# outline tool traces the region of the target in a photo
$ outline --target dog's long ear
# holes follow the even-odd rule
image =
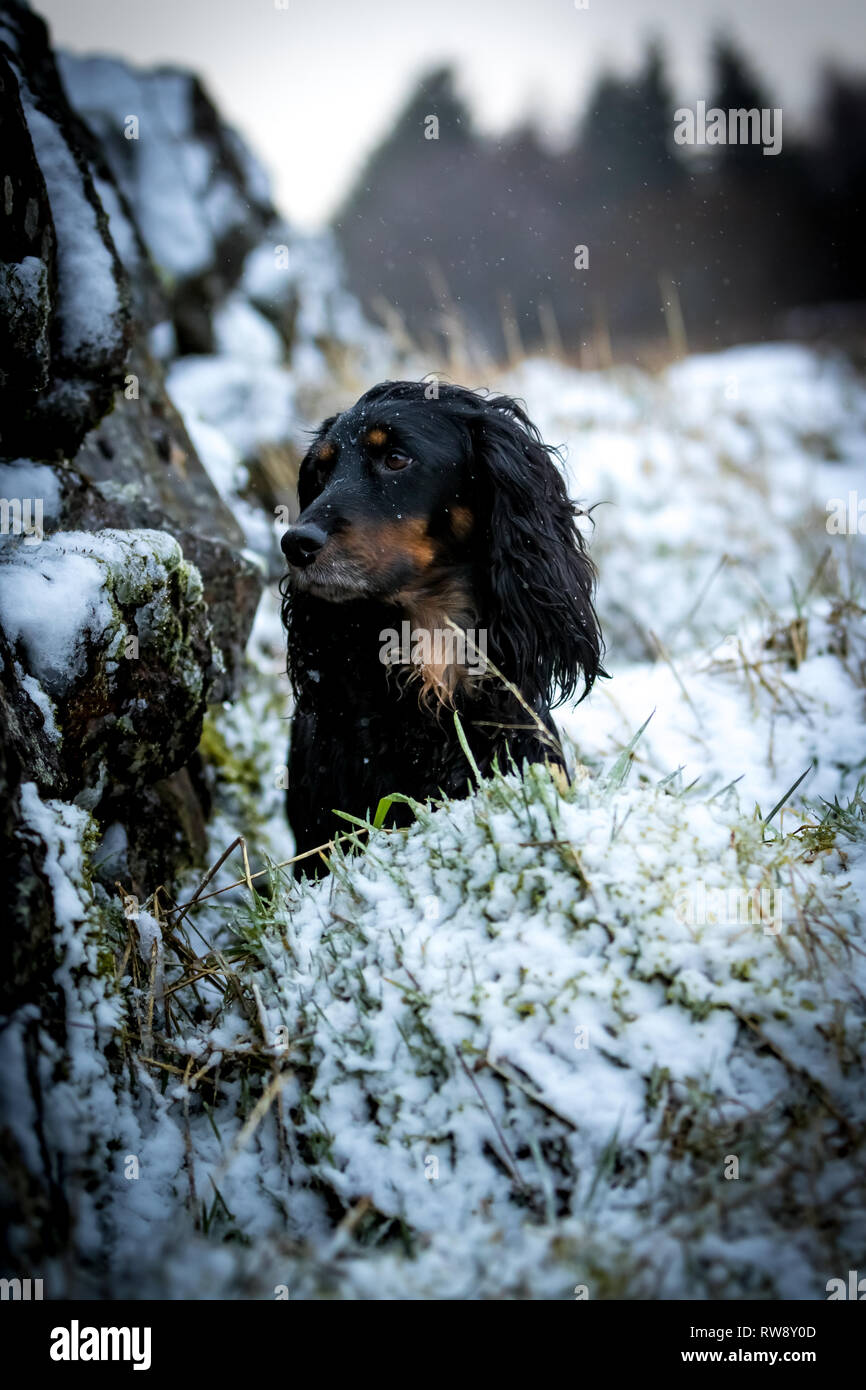
[[[582,681],[586,695],[601,670],[602,639],[593,601],[595,570],[575,525],[576,508],[569,499],[561,471],[551,457],[555,452],[543,443],[538,430],[517,402],[507,397],[495,397],[485,402],[475,423],[474,453],[487,524],[488,642],[492,659],[531,703],[559,703],[572,695]]]

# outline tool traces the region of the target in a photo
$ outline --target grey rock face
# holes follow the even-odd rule
[[[0,126],[3,154],[0,176],[0,361],[0,456],[8,458],[23,453],[54,459],[75,451],[85,432],[107,411],[128,349],[131,331],[127,279],[108,231],[108,220],[94,187],[92,137],[68,105],[47,48],[44,24],[21,5],[9,4],[0,20]]]
[[[346,344],[353,345],[362,378],[375,374],[365,360],[368,327],[342,286],[331,246],[293,235],[272,208],[263,174],[192,75],[173,71],[138,72],[117,61],[53,57],[44,26],[24,3],[0,3],[0,871],[9,885],[0,960],[0,1275],[26,1267],[45,1275],[47,1297],[70,1291],[110,1298],[115,1284],[111,1238],[137,1218],[123,1206],[133,1190],[111,1170],[116,1153],[135,1152],[150,1121],[147,1085],[131,1096],[120,1003],[123,973],[140,957],[145,982],[163,933],[148,904],[158,886],[176,892],[181,870],[205,860],[209,831],[223,824],[219,776],[226,750],[202,726],[206,707],[237,697],[264,571],[282,572],[271,520],[294,502],[294,465]],[[258,806],[258,764],[247,795]]]
[[[148,122],[162,110],[162,126],[137,144],[123,137],[123,111],[116,127],[104,92],[140,83],[123,64],[69,65],[69,84],[83,97],[89,91],[93,130],[70,103],[41,20],[14,0],[0,12],[0,674],[0,711],[6,752],[2,776],[10,866],[22,885],[15,902],[18,935],[25,943],[51,908],[16,814],[21,784],[32,781],[41,795],[75,802],[123,840],[124,853],[112,866],[143,893],[203,852],[206,797],[193,769],[205,707],[236,694],[241,661],[261,590],[260,566],[245,552],[245,535],[213,485],[165,388],[164,367],[151,353],[152,332],[179,315],[179,286],[209,274],[217,296],[234,276],[226,251],[237,246],[237,270],[271,210],[253,197],[251,163],[222,125],[194,78],[183,74],[142,75],[140,111]],[[171,142],[184,146],[177,178],[158,207],[145,196],[149,160],[163,160]],[[150,254],[167,246],[197,248],[194,264],[156,267]],[[190,165],[215,172],[183,184]],[[183,237],[178,215],[196,235]],[[33,957],[33,979],[39,979],[38,951]]]
[[[181,767],[198,740],[215,654],[199,572],[183,558],[179,544],[164,531],[103,531],[60,532],[31,547],[25,537],[7,543],[0,552],[0,621],[31,702],[36,703],[43,720],[39,745],[57,745],[57,759],[44,789],[93,810],[124,769],[123,786],[131,793]],[[19,752],[33,766],[26,738]]]
[[[212,314],[217,306],[240,277],[245,256],[256,245],[275,216],[264,175],[235,133],[225,126],[196,76],[169,68],[139,71],[113,60],[63,54],[57,63],[71,102],[97,138],[113,178],[133,216],[151,260],[159,272],[181,352],[213,352]]]

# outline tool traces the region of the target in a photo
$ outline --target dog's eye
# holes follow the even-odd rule
[[[393,471],[397,471],[405,468],[412,461],[407,455],[394,451],[392,451],[384,455],[383,461],[386,467]]]

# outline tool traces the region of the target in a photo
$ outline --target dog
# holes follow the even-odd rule
[[[334,811],[369,819],[385,795],[397,793],[418,801],[468,795],[474,774],[467,750],[480,776],[543,760],[565,773],[564,761],[551,710],[582,687],[582,699],[602,672],[602,635],[593,603],[596,575],[552,450],[517,400],[436,382],[386,381],[367,391],[352,408],[323,421],[301,463],[298,482],[299,518],[281,539],[289,570],[281,583],[289,672],[296,701],[291,723],[287,811],[300,855],[350,828]],[[388,824],[409,824],[413,815],[405,803],[393,803]],[[299,876],[318,863],[313,855],[295,866]]]

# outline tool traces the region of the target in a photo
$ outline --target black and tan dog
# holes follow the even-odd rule
[[[296,696],[289,764],[288,813],[299,853],[327,841],[347,824],[332,816],[335,809],[367,817],[383,796],[397,791],[419,800],[467,794],[471,773],[450,710],[458,711],[469,747],[482,774],[526,760],[561,763],[550,706],[573,695],[581,680],[586,694],[600,670],[601,636],[592,600],[595,578],[560,471],[521,405],[506,396],[487,396],[458,386],[388,381],[369,390],[352,408],[323,422],[300,468],[300,517],[281,542],[290,570],[283,584],[289,672]],[[398,632],[411,634],[411,653],[394,640]],[[396,650],[402,650],[403,666],[393,664]],[[397,805],[388,823],[401,823]],[[453,628],[469,634],[463,644]]]

